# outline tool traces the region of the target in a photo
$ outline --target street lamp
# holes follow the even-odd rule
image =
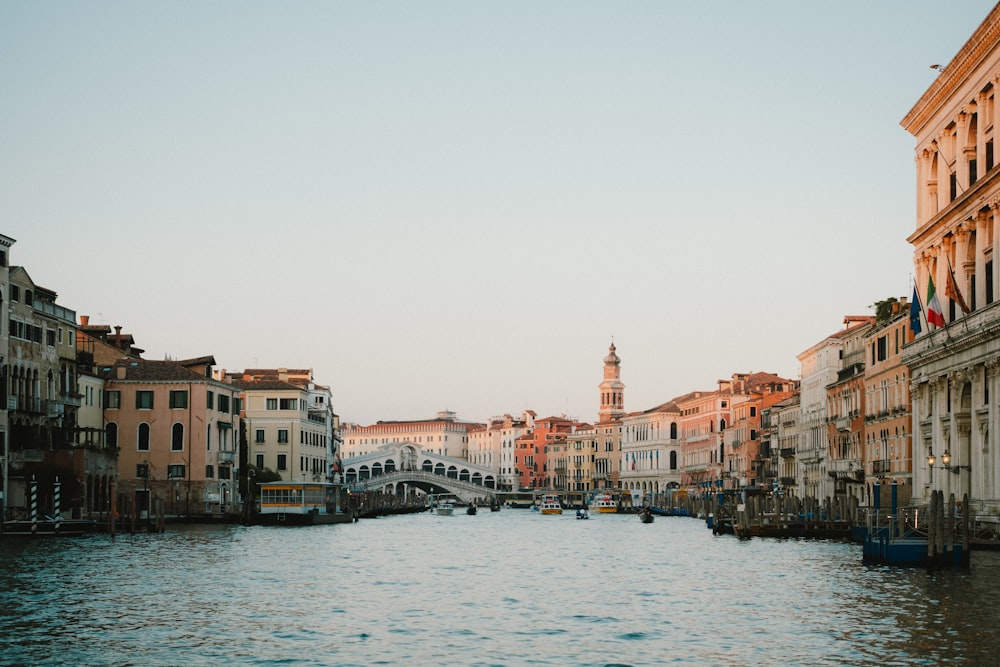
[[[960,465],[954,466],[950,465],[951,459],[950,451],[946,449],[941,456],[941,463],[940,467],[952,473],[957,474],[962,470],[971,471],[971,465]],[[928,466],[933,469],[935,467],[936,459],[934,454],[930,453],[927,458]]]

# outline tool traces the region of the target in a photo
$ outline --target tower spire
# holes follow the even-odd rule
[[[600,384],[600,398],[599,423],[605,423],[620,418],[624,413],[624,390],[625,386],[620,379],[620,365],[621,361],[616,352],[616,347],[612,338],[608,354],[604,359],[604,365],[603,380]]]

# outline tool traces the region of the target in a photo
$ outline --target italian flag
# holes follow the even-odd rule
[[[945,321],[940,302],[937,296],[934,284],[931,276],[928,276],[928,288],[926,300],[926,316],[929,323],[939,327],[945,326]]]

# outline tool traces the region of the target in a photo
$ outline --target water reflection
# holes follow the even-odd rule
[[[142,664],[370,665],[375,664],[534,665],[686,664],[699,665],[840,665],[989,664],[1000,649],[1000,640],[989,631],[1000,622],[998,554],[976,552],[969,571],[933,573],[864,565],[857,544],[787,540],[738,541],[730,536],[714,536],[694,519],[663,518],[648,526],[626,516],[600,515],[584,523],[571,516],[542,516],[522,509],[468,516],[414,515],[363,521],[357,524],[295,528],[177,527],[158,535],[0,541],[0,655],[12,664]]]

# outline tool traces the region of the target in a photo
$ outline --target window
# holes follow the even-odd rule
[[[278,429],[278,443],[282,444],[286,444],[289,442],[288,435],[288,429]]]
[[[757,413],[756,406],[750,406],[750,417],[756,417]]]
[[[120,409],[120,390],[106,390],[104,393],[104,403],[106,409]]]
[[[153,392],[149,390],[136,390],[136,398],[135,405],[136,409],[153,409]]]
[[[46,330],[46,342],[49,347],[54,347],[56,343],[56,334],[55,330]]]
[[[171,451],[183,451],[184,447],[184,428],[182,423],[174,423],[171,430]]]
[[[20,290],[19,286],[15,285],[10,285],[10,302],[19,302],[20,298]]]
[[[289,399],[283,398],[280,401],[280,410],[297,410],[297,400],[293,398]]]
[[[218,480],[231,480],[231,468],[228,466],[224,466],[220,465],[218,469]]]
[[[277,454],[277,470],[282,471],[287,470],[287,454]]]
[[[186,409],[188,404],[188,392],[185,390],[171,390],[169,394],[169,405],[171,409]]]
[[[149,451],[150,447],[150,426],[146,423],[142,423],[138,425],[137,442],[137,451]]]
[[[185,464],[172,464],[168,466],[167,475],[168,479],[183,479],[185,476]]]
[[[207,391],[206,405],[207,409],[211,410],[214,409],[214,391]]]
[[[229,414],[230,410],[230,398],[228,395],[220,394],[218,397],[218,411]]]
[[[266,398],[266,410],[278,410],[278,402],[276,398]]]
[[[265,441],[265,433],[264,429],[255,429],[255,444],[263,444]]]
[[[108,423],[105,428],[106,447],[111,448],[117,448],[118,444],[118,427],[116,423]]]
[[[259,469],[263,469],[264,467],[264,454],[257,454],[256,457],[256,462],[255,466]]]
[[[205,471],[205,479],[214,479],[214,468],[212,464],[207,464]]]

